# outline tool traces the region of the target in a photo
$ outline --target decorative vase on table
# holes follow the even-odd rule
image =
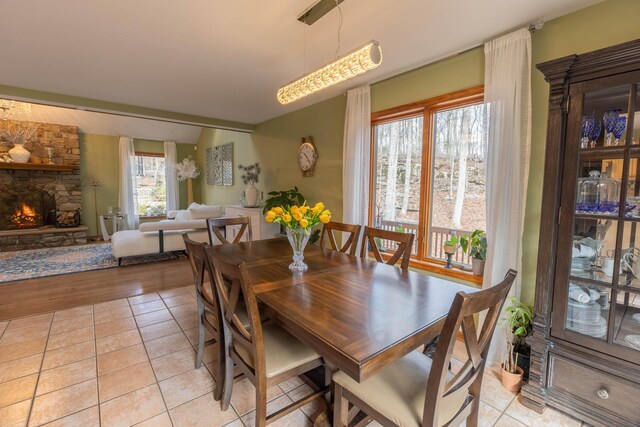
[[[321,223],[325,224],[330,221],[331,215],[330,210],[325,210],[325,206],[322,202],[318,202],[313,208],[303,203],[300,207],[296,205],[290,206],[275,206],[268,210],[265,215],[265,221],[269,223],[278,223],[285,227],[287,236],[293,251],[293,263],[289,264],[289,269],[296,272],[304,272],[309,268],[303,261],[304,257],[303,253],[312,233],[311,230],[315,225]]]
[[[289,265],[289,269],[293,271],[305,271],[308,269],[308,265],[303,262],[304,258],[304,250],[309,240],[311,233],[306,228],[299,228],[295,229],[291,228],[287,228],[286,233],[293,250],[293,262]]]
[[[25,149],[23,144],[14,144],[15,146],[8,151],[9,155],[14,162],[19,163],[28,163],[31,156],[31,153],[26,149]]]
[[[258,198],[259,192],[258,190],[255,186],[253,182],[250,182],[248,186],[246,187],[245,192],[245,197],[246,205],[249,207],[253,207],[257,206],[258,202]]]

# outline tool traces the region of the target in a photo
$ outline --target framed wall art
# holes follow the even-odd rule
[[[218,146],[207,148],[206,153],[207,177],[207,183],[210,185],[220,185],[229,186],[233,185],[233,143],[229,143]]]

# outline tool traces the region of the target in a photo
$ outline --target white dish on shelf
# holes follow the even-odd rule
[[[625,335],[625,340],[628,344],[630,346],[636,349],[640,350],[640,335],[627,335],[626,337]]]
[[[636,322],[640,323],[640,313],[635,313],[637,314],[633,314],[632,317]]]

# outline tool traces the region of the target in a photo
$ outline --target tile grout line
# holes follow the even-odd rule
[[[40,368],[37,373],[37,375],[30,406],[28,414],[27,419],[26,425],[28,426],[32,415],[35,404],[36,392],[37,392],[39,380],[42,372],[42,368],[44,363],[44,359],[46,352],[50,336],[51,336],[51,327],[53,323],[53,320],[55,316],[55,312],[52,312],[51,319],[49,323],[49,326],[44,348],[42,352],[42,359],[40,364]]]
[[[101,402],[100,399],[100,382],[98,370],[98,365],[97,361],[98,357],[97,342],[97,335],[95,319],[95,304],[92,305],[93,311],[93,317],[94,339],[94,348],[95,360],[96,378],[97,396],[98,418],[98,426],[102,426]]]
[[[126,300],[130,309],[131,309],[136,327],[141,339],[143,348],[147,357],[147,361],[151,367],[151,370],[154,376],[158,390],[162,399],[167,415],[172,426],[174,425],[169,409],[164,396],[160,387],[160,383],[158,379],[154,369],[144,341],[140,332],[140,327],[137,320],[136,316],[133,312],[133,305],[137,304],[131,304],[128,298]],[[143,422],[156,416],[161,414],[156,414],[149,418],[140,422]],[[162,299],[160,300],[166,308],[166,305]]]

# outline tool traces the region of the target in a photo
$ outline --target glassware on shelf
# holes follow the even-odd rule
[[[620,139],[624,133],[624,132],[626,128],[626,118],[624,117],[618,117],[614,126],[612,130],[613,135],[615,139],[614,145],[616,146],[620,145]]]
[[[600,120],[594,120],[594,125],[589,134],[590,147],[592,148],[596,146],[596,143],[601,134],[602,130],[602,121]]]
[[[618,213],[619,197],[619,182],[596,170],[589,171],[589,177],[579,178],[577,190],[576,213],[589,214],[598,214],[615,215]]]
[[[604,113],[603,118],[603,123],[605,131],[605,141],[604,146],[611,146],[613,141],[613,129],[617,122],[619,114],[616,110],[611,110]]]
[[[582,136],[580,142],[580,148],[587,148],[589,143],[590,135],[593,130],[595,123],[595,119],[592,115],[588,116],[586,115],[582,117],[581,130],[581,134]]]

